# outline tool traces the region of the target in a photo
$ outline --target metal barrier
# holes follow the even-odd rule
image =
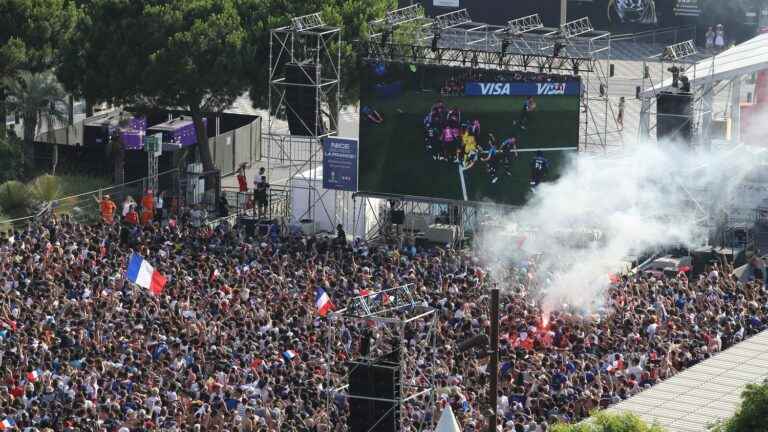
[[[322,156],[322,152],[318,150],[317,141],[311,137],[273,134],[264,134],[262,142],[266,144],[263,149],[263,157],[269,160],[271,165],[275,167],[286,167],[304,163],[313,160],[321,160]]]
[[[272,185],[269,189],[267,210],[264,218],[271,219],[285,217],[290,217],[291,208],[290,201],[290,189],[286,187],[277,185]],[[252,190],[244,192],[240,192],[238,188],[223,187],[221,192],[226,198],[230,207],[234,209],[236,216],[247,215],[257,215],[257,209],[255,209],[254,193]]]
[[[67,214],[71,220],[81,223],[96,223],[100,218],[99,205],[95,198],[100,200],[107,194],[118,206],[117,212],[119,217],[121,206],[121,202],[130,195],[137,202],[145,192],[149,183],[148,176],[132,181],[75,195],[63,197],[44,204],[43,210],[39,211],[32,215],[5,221],[0,221],[0,224],[10,224],[16,226],[41,220],[53,214]],[[165,207],[175,212],[183,203],[180,194],[178,174],[178,169],[173,169],[158,174],[160,188],[160,192],[165,191]]]

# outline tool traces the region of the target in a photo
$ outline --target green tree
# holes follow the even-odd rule
[[[154,35],[155,46],[150,56],[150,64],[143,79],[143,95],[153,106],[166,107],[183,107],[189,110],[196,128],[199,154],[205,170],[214,169],[203,118],[206,112],[217,112],[229,107],[244,91],[247,84],[243,67],[243,49],[246,37],[240,16],[233,0],[170,0],[163,4],[150,6],[145,9],[147,31]]]
[[[66,52],[59,75],[67,88],[93,101],[106,101],[134,106],[138,110],[158,108],[183,108],[189,110],[196,127],[199,154],[206,170],[214,168],[203,119],[206,112],[216,112],[228,107],[247,87],[243,66],[245,34],[234,0],[170,0],[161,2],[148,0],[89,0],[84,2],[84,17],[80,20]]]
[[[250,90],[249,95],[255,108],[266,108],[269,89],[267,84],[269,65],[269,30],[291,24],[289,18],[319,12],[327,25],[336,26],[342,28],[341,63],[342,76],[341,97],[342,106],[355,103],[359,100],[360,66],[357,44],[368,36],[368,23],[385,15],[386,11],[397,6],[396,0],[310,0],[298,2],[288,2],[277,0],[239,0],[238,4],[244,21],[244,27],[248,32],[248,42],[247,46],[249,51],[247,68],[250,79]],[[337,47],[330,46],[329,51],[336,52]],[[331,111],[339,108],[331,106]]]
[[[57,64],[59,59],[59,50],[72,31],[79,12],[73,0],[2,0],[0,4],[0,118],[2,122],[0,129],[0,137],[6,134],[5,121],[7,110],[4,103],[6,90],[1,84],[5,80],[13,77],[19,69],[23,69],[35,72],[41,72],[49,69]]]
[[[29,174],[33,168],[34,162],[34,141],[40,121],[44,118],[48,123],[48,127],[52,128],[55,121],[63,121],[67,116],[66,111],[62,108],[66,103],[64,99],[66,95],[61,85],[51,72],[34,73],[29,71],[20,71],[15,78],[5,81],[8,92],[7,104],[13,111],[21,113],[23,118],[24,162]],[[57,156],[56,146],[54,146],[54,162],[56,162]]]
[[[552,428],[552,432],[664,432],[664,429],[657,425],[648,425],[638,417],[631,413],[614,414],[603,412],[598,412],[587,420],[578,424],[560,424],[556,425]]]
[[[756,432],[768,430],[768,388],[768,379],[761,384],[751,384],[747,385],[741,396],[742,402],[735,415],[726,421],[718,423],[710,429],[714,432]]]
[[[21,144],[17,142],[18,138],[11,134],[5,137],[0,136],[0,182],[15,179],[22,170],[23,168],[23,161],[21,151]]]

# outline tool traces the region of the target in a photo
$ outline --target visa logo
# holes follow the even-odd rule
[[[509,83],[479,83],[480,88],[482,96],[507,96],[511,94],[511,87]]]
[[[545,83],[543,84],[537,84],[537,95],[565,95],[566,83]]]

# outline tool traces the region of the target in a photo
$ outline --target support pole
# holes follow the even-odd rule
[[[566,24],[567,22],[567,1],[569,0],[560,0],[560,25],[562,26]]]
[[[742,77],[740,76],[733,79],[731,83],[732,86],[731,91],[731,141],[738,144],[741,140],[741,115],[740,108],[742,84]]]
[[[713,117],[714,96],[715,88],[714,84],[707,84],[702,87],[703,96],[702,99],[703,108],[702,106],[703,114],[701,122],[701,127],[699,131],[699,138],[700,144],[703,150],[708,152],[711,151],[711,146],[712,142],[710,133]]]
[[[499,323],[499,289],[495,287],[491,289],[490,306],[490,316],[491,320],[490,337],[490,356],[488,368],[489,378],[489,391],[488,395],[489,413],[489,417],[488,432],[496,432],[497,420],[496,410],[497,406],[498,382],[498,363]]]

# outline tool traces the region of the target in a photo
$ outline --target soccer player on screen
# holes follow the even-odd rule
[[[457,148],[457,161],[462,161],[468,155],[473,153],[477,153],[478,149],[477,141],[474,135],[470,131],[467,127],[463,127],[461,136],[462,142],[462,148],[460,152]]]
[[[530,164],[531,170],[530,181],[530,185],[534,187],[541,183],[544,179],[548,172],[549,168],[549,162],[543,155],[543,151],[537,151],[536,156],[532,159]]]
[[[534,112],[537,106],[535,100],[532,95],[525,99],[521,112],[520,124],[520,128],[524,130],[527,129],[527,125],[529,120],[530,113]]]
[[[489,176],[491,177],[491,183],[494,184],[498,181],[498,158],[499,156],[495,138],[492,134],[489,134],[489,147],[486,152],[486,157],[480,159],[487,164]]]

